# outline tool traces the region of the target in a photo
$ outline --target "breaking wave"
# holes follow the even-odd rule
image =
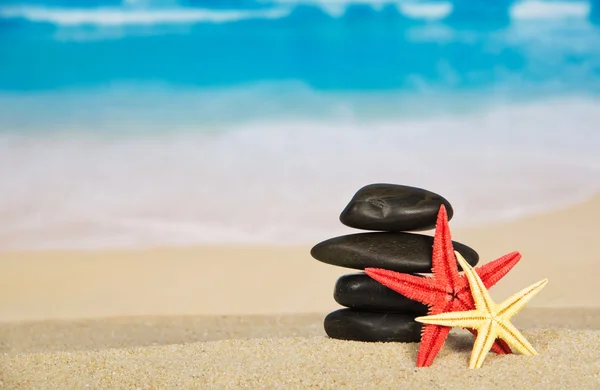
[[[183,7],[179,2],[168,7],[155,5],[150,2],[128,2],[120,6],[104,6],[92,8],[78,8],[49,6],[41,4],[21,5],[14,4],[0,7],[0,18],[9,19],[22,19],[31,22],[50,23],[62,26],[90,25],[107,26],[213,23],[223,23],[254,19],[274,20],[287,18],[297,9],[311,7],[333,18],[356,17],[368,19],[383,13],[388,16],[395,13],[400,17],[413,20],[442,20],[446,18],[459,19],[464,16],[475,20],[482,17],[490,19],[509,19],[517,20],[589,18],[591,14],[592,4],[586,1],[566,2],[556,2],[532,0],[521,2],[513,2],[503,1],[490,4],[473,1],[465,2],[429,2],[351,1],[290,1],[281,0],[273,2],[257,2],[255,7],[226,7],[215,8],[203,3],[193,3]],[[310,17],[311,13],[304,13],[305,17]]]

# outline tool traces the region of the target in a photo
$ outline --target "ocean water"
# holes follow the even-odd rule
[[[456,210],[451,226],[476,226],[520,217],[585,200],[600,190],[600,1],[482,1],[221,0],[49,1],[0,2],[0,249],[139,247],[207,243],[314,243],[334,235],[354,232],[337,221],[339,214],[356,190],[369,183],[386,182],[424,187],[448,198]]]

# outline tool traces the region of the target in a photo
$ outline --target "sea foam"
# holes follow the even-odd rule
[[[316,7],[334,18],[342,18],[351,7],[362,6],[369,6],[375,11],[381,11],[384,6],[391,6],[396,8],[399,14],[409,19],[430,21],[441,20],[449,16],[453,16],[453,12],[465,12],[449,1],[418,2],[373,0],[369,1],[312,1],[308,0],[296,1],[280,0],[273,2],[264,2],[266,6],[253,9],[242,8],[218,9],[207,7],[185,7],[174,4],[168,7],[142,3],[144,6],[132,6],[128,4],[118,7],[112,6],[91,8],[61,7],[37,5],[20,5],[16,4],[0,6],[0,18],[9,19],[17,18],[33,22],[50,23],[67,27],[86,25],[102,27],[134,25],[216,23],[234,22],[251,19],[279,19],[288,17],[296,7]],[[506,5],[506,13],[515,20],[590,18],[591,6],[590,1],[576,1],[572,2],[529,0],[510,3]],[[496,13],[489,15],[486,6],[474,1],[472,6],[465,7],[471,19],[483,16],[493,17]],[[501,11],[495,16],[502,18]]]
[[[340,224],[337,217],[355,191],[364,185],[379,182],[399,183],[427,188],[446,196],[456,208],[452,226],[475,226],[516,218],[581,201],[600,191],[600,158],[597,152],[600,145],[600,101],[584,97],[565,97],[520,103],[499,103],[457,114],[430,109],[431,114],[381,119],[355,116],[352,107],[342,102],[336,115],[320,118],[277,118],[234,121],[220,129],[199,121],[154,123],[152,131],[152,116],[144,122],[128,122],[124,116],[106,124],[113,132],[73,128],[68,131],[10,131],[6,122],[0,135],[0,249],[136,247],[209,243],[313,243],[326,237],[355,231]],[[36,103],[29,97],[26,104]]]
[[[23,18],[33,22],[45,22],[65,26],[89,25],[106,26],[136,25],[173,24],[185,24],[205,22],[222,23],[250,19],[274,19],[289,15],[289,10],[283,9],[274,9],[253,11],[249,10],[223,10],[219,11],[178,7],[171,9],[131,9],[117,7],[98,9],[51,8],[30,6],[24,7],[11,6],[11,7],[0,8],[0,17],[9,18]]]
[[[537,1],[526,1],[515,4],[511,9],[510,13],[512,18],[517,19],[551,19],[588,18],[590,14],[591,4],[587,1],[559,2]]]

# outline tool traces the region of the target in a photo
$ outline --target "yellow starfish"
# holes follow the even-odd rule
[[[453,327],[470,328],[478,330],[468,368],[480,368],[492,345],[498,336],[519,352],[528,356],[537,355],[536,351],[525,338],[509,320],[524,307],[526,303],[542,289],[549,280],[545,279],[530,286],[513,295],[500,304],[496,304],[492,299],[480,278],[474,270],[459,253],[455,251],[457,259],[468,278],[476,309],[468,311],[444,313],[430,316],[418,317],[414,320],[422,323]]]

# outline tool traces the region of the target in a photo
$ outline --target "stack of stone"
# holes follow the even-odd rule
[[[454,214],[449,202],[439,195],[420,188],[390,184],[373,184],[360,188],[340,215],[340,221],[345,225],[358,229],[376,231],[340,236],[321,242],[312,248],[311,255],[316,259],[325,263],[353,269],[380,268],[411,274],[431,273],[433,236],[408,232],[434,229],[440,205],[445,205],[449,220]],[[325,319],[324,325],[327,336],[338,339],[377,342],[382,341],[416,342],[420,340],[421,324],[413,319],[427,313],[427,306],[409,299],[388,288],[361,272],[342,276],[335,285],[334,300],[346,308],[332,312]],[[472,249],[458,242],[453,242],[454,249],[460,252],[472,266],[478,263],[478,254]]]

